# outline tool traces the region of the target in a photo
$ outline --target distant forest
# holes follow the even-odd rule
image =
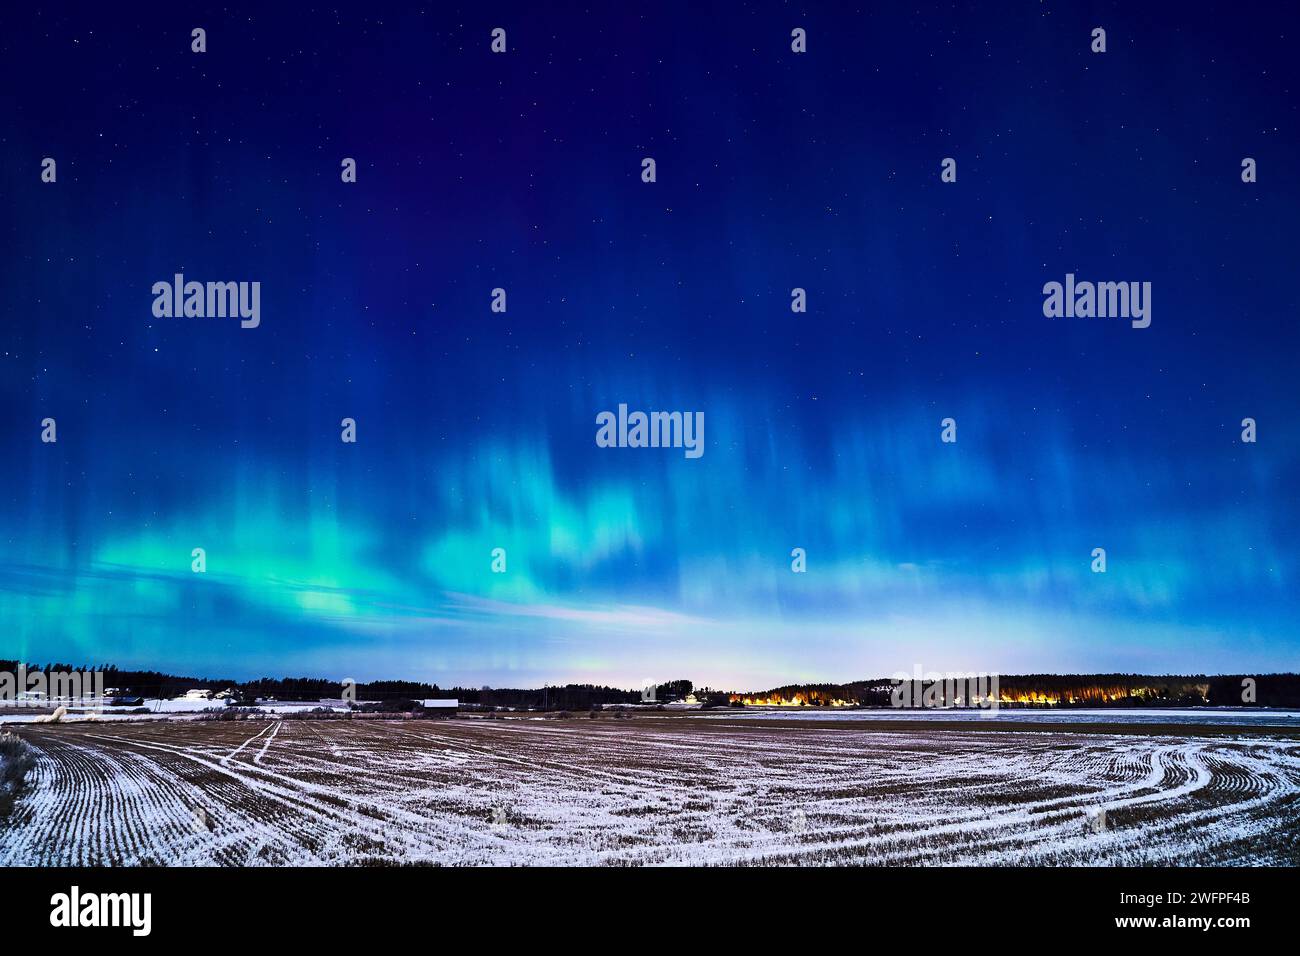
[[[259,698],[293,702],[340,699],[344,692],[343,682],[308,677],[286,678],[265,677],[243,682],[227,677],[199,677],[123,669],[111,664],[79,666],[62,663],[28,664],[27,672],[103,672],[105,689],[113,689],[124,695],[163,699],[177,697],[194,688],[237,691],[237,698],[251,702]],[[491,708],[582,710],[605,704],[644,702],[643,691],[594,685],[574,684],[529,689],[445,686],[422,682],[387,680],[355,684],[358,701],[406,702],[434,698],[457,698],[461,703]],[[695,690],[690,680],[676,680],[657,685],[652,700],[658,702],[683,699]],[[20,662],[0,659],[0,672],[16,672]],[[702,688],[701,695],[710,694],[716,703],[726,703],[727,695]]]
[[[607,704],[663,703],[682,699],[691,694],[708,706],[739,706],[761,704],[816,706],[891,706],[892,682],[886,678],[842,684],[791,684],[763,691],[739,693],[697,687],[688,679],[658,684],[649,702],[643,691],[580,683],[536,688],[446,687],[431,683],[391,680],[356,684],[357,700],[395,703],[450,696],[471,707],[553,710],[585,710]],[[1300,673],[1256,675],[1192,675],[1158,676],[1129,674],[999,675],[998,693],[1004,706],[1066,706],[1126,707],[1190,705],[1300,707]],[[54,663],[26,665],[28,672],[103,671],[105,686],[123,694],[152,698],[174,698],[193,688],[236,691],[236,698],[248,701],[269,698],[285,701],[337,700],[344,694],[343,682],[306,677],[238,681],[232,678],[195,677],[118,668],[114,665],[82,666]],[[0,672],[16,672],[20,662],[0,659]]]
[[[1129,674],[1065,674],[998,675],[998,695],[1003,706],[1062,705],[1080,707],[1202,706],[1249,706],[1300,707],[1300,675],[1291,673],[1260,675],[1184,675],[1160,676]],[[807,706],[834,706],[837,702],[870,706],[890,706],[893,683],[887,679],[839,684],[791,684],[761,692],[732,695],[744,704],[790,704],[796,701]]]

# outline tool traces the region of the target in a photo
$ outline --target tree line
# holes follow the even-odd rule
[[[789,684],[762,691],[738,693],[698,687],[686,679],[668,681],[649,688],[626,689],[594,684],[545,685],[539,688],[445,687],[430,682],[389,680],[355,683],[357,701],[409,702],[432,698],[456,698],[463,704],[489,709],[585,710],[609,704],[661,703],[682,700],[693,693],[699,701],[721,707],[732,701],[800,700],[808,706],[829,706],[840,702],[863,706],[890,706],[893,681],[886,678],[842,683]],[[1257,675],[1146,675],[1113,673],[998,675],[999,696],[1014,703],[1048,703],[1075,706],[1255,706],[1300,708],[1300,674],[1280,673]],[[310,677],[265,677],[244,681],[227,678],[196,677],[122,668],[113,665],[27,664],[27,673],[104,673],[104,685],[127,695],[164,699],[179,696],[196,687],[235,691],[237,700],[274,699],[284,701],[338,700],[344,696],[344,682]],[[20,661],[0,659],[0,670],[16,674]]]

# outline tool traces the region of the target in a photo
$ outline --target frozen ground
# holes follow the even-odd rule
[[[129,706],[113,707],[105,701],[97,701],[87,706],[79,702],[69,707],[64,721],[73,722],[84,720],[138,720],[142,717],[215,714],[229,710],[223,700],[159,699],[149,698],[137,707]],[[255,708],[261,712],[280,714],[318,710],[345,713],[349,710],[348,704],[341,700],[323,700],[306,702],[280,701],[260,702]],[[52,707],[0,706],[0,727],[10,724],[38,722],[40,717],[50,711]]]
[[[15,730],[39,751],[32,781],[0,836],[0,865],[258,865],[417,862],[452,864],[1146,864],[1300,864],[1300,742],[1281,732],[1206,736],[976,728],[945,725],[916,729],[674,716],[594,720],[316,721],[269,719],[232,722],[182,720],[21,726]]]
[[[1262,708],[1104,708],[1000,708],[995,711],[971,709],[895,709],[883,708],[861,709],[840,709],[816,707],[748,707],[741,709],[708,712],[722,717],[756,719],[837,720],[861,721],[894,720],[972,721],[979,720],[1035,723],[1189,725],[1218,726],[1271,726],[1300,729],[1300,711]]]

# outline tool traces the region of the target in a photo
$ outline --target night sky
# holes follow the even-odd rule
[[[0,26],[0,657],[153,667],[194,674],[395,677],[501,686],[678,679],[734,688],[888,675],[896,670],[1258,672],[1300,668],[1300,411],[1295,228],[1300,219],[1300,21],[1272,4],[1124,4],[798,5],[775,4],[432,5],[419,14],[363,3],[285,12],[12,5]],[[704,412],[705,450],[597,448],[595,416],[618,408]],[[1078,279],[1152,283],[1152,321],[1043,317],[1043,283]],[[260,327],[225,318],[154,318],[152,284],[186,280],[261,282]],[[207,30],[207,53],[191,53],[191,28]],[[507,53],[489,51],[493,27],[507,30]],[[1242,158],[1257,159],[1258,183],[1242,183]],[[356,444],[339,441],[343,417],[357,420]],[[357,183],[340,181],[342,158],[357,159]],[[957,182],[940,182],[942,158],[957,159]],[[807,29],[808,53],[791,52],[793,28]],[[792,288],[807,289],[807,313],[791,312]],[[957,443],[939,441],[943,418],[957,420]],[[1240,441],[1244,417],[1258,421],[1258,442]],[[1107,29],[1107,53],[1089,51],[1096,26]],[[791,572],[794,547],[807,549],[807,573]],[[42,158],[57,160],[57,182],[41,182]],[[656,159],[657,182],[641,182],[642,158]],[[508,292],[504,315],[489,309],[495,287]],[[45,417],[57,420],[57,443],[40,440]],[[207,572],[191,571],[193,548],[206,549]],[[507,550],[507,573],[491,572],[496,547]]]

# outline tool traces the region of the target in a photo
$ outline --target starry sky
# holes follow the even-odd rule
[[[376,4],[313,8],[19,5],[0,21],[0,657],[157,667],[187,673],[394,677],[501,686],[678,679],[733,688],[887,675],[899,670],[1249,672],[1300,668],[1300,473],[1296,248],[1300,22],[1269,3],[1197,4],[835,4],[437,5],[401,12]],[[618,407],[704,412],[706,452],[596,447],[595,415]],[[1152,282],[1152,322],[1044,317],[1042,286],[1071,272],[1083,280]],[[151,286],[180,272],[193,281],[260,281],[262,321],[153,317]],[[1107,53],[1089,52],[1093,27],[1107,29]],[[489,51],[492,28],[506,29],[508,53]],[[808,53],[790,51],[792,28],[807,29]],[[340,182],[342,158],[357,159],[357,183]],[[1257,419],[1258,442],[1241,443],[1242,418]],[[807,313],[791,313],[792,288],[807,289]],[[339,441],[343,417],[357,420],[356,444]],[[942,158],[957,159],[957,182],[940,182]],[[190,52],[193,27],[207,30],[207,53]],[[1258,160],[1258,183],[1241,182],[1245,156]],[[939,441],[943,418],[957,421],[957,443]],[[57,159],[57,182],[40,182],[45,156]],[[43,418],[57,420],[57,443],[41,442]],[[1107,573],[1090,571],[1095,547],[1107,549]],[[507,312],[489,309],[495,287],[507,289]],[[657,182],[640,180],[645,156],[657,160]],[[806,549],[807,572],[791,572],[794,547]],[[496,547],[507,550],[507,573],[491,573]],[[206,573],[190,570],[194,547],[206,549]]]

